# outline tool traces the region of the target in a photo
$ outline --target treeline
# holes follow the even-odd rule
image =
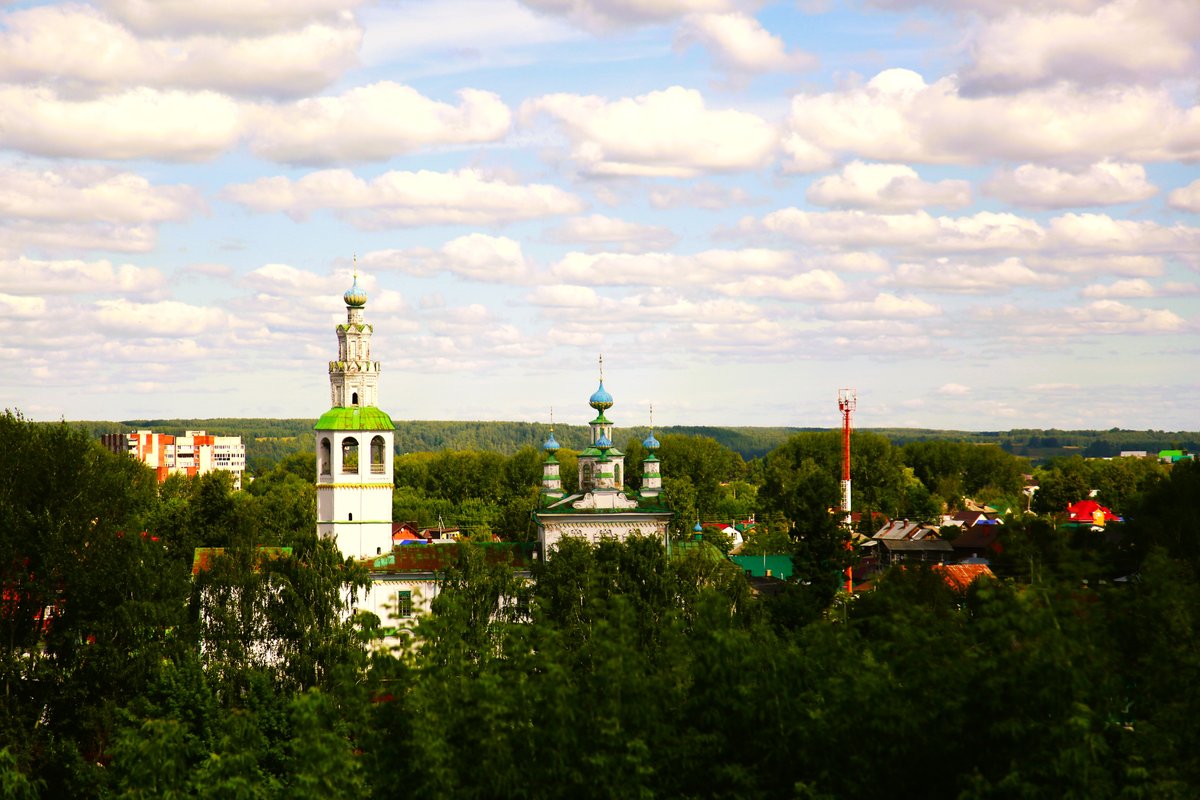
[[[852,601],[837,593],[840,571],[852,556],[828,513],[816,514],[836,434],[798,434],[765,458],[760,501],[787,522],[797,578],[770,596],[754,596],[741,572],[708,547],[678,547],[670,558],[657,541],[568,543],[537,563],[527,581],[463,544],[429,616],[394,649],[377,640],[382,621],[351,610],[366,575],[314,535],[314,491],[298,457],[235,493],[221,474],[162,483],[133,460],[104,452],[87,434],[65,425],[33,425],[8,413],[0,417],[0,682],[0,784],[6,797],[120,798],[547,797],[1063,798],[1195,797],[1200,778],[1200,464],[1181,463],[1146,481],[1127,500],[1130,521],[1119,540],[1082,531],[1067,534],[1043,517],[1005,524],[1004,578],[955,593],[934,571],[897,569]],[[859,449],[891,467],[859,475],[873,503],[899,502],[913,486],[908,450],[867,434]],[[680,436],[673,456],[693,486],[721,480],[739,462],[717,443]],[[949,492],[951,470],[972,468],[973,444],[922,452],[922,470]],[[459,469],[473,486],[472,466],[430,458],[405,464],[406,480],[434,493],[441,470]],[[500,500],[529,476],[512,460],[490,462]],[[196,546],[222,547],[195,571]],[[1000,470],[962,480],[994,483]]]
[[[1012,454],[1028,458],[1036,464],[1059,456],[1114,457],[1125,451],[1144,451],[1155,453],[1163,449],[1184,449],[1200,453],[1200,432],[1137,431],[1113,429],[1107,431],[1022,429],[978,432],[924,429],[883,428],[866,431],[882,435],[897,446],[924,441],[947,441],[996,445]],[[243,437],[252,473],[267,472],[287,454],[313,451],[312,419],[250,419],[220,418],[216,419],[152,419],[117,422],[89,421],[74,422],[94,435],[149,429],[165,433],[180,433],[189,429],[203,429],[214,435],[235,435]],[[526,446],[539,447],[546,439],[551,426],[541,423],[498,421],[424,421],[396,420],[396,454],[450,450],[470,450],[494,452],[510,456]],[[656,432],[711,438],[748,461],[765,456],[797,432],[816,432],[832,428],[721,426],[668,426]],[[589,444],[588,426],[556,424],[555,436],[566,449],[581,450]],[[644,426],[618,427],[620,439],[643,440],[650,430]]]

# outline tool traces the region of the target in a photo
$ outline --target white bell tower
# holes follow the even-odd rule
[[[347,311],[347,323],[337,325],[338,360],[328,362],[332,406],[315,424],[317,475],[316,479],[318,534],[334,537],[343,556],[370,556],[391,552],[394,436],[394,425],[388,415],[377,407],[379,362],[371,360],[370,341],[374,327],[362,320],[368,295],[358,287],[355,272],[354,284],[344,295]]]

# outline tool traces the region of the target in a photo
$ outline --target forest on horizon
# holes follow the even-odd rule
[[[1036,464],[1058,457],[1077,455],[1106,458],[1119,455],[1122,451],[1141,450],[1154,453],[1166,448],[1200,452],[1200,431],[1133,430],[1116,428],[1105,430],[1018,429],[986,431],[965,431],[919,428],[855,428],[884,436],[895,446],[922,441],[954,441],[996,445],[1013,455],[1026,457]],[[232,418],[190,419],[161,419],[67,421],[70,425],[83,427],[93,435],[145,430],[178,435],[187,430],[204,430],[212,435],[241,436],[247,448],[247,465],[253,474],[267,471],[289,454],[313,451],[312,419]],[[550,432],[550,424],[513,421],[456,421],[396,420],[396,454],[453,450],[477,450],[512,455],[525,446],[540,447]],[[709,437],[748,460],[763,457],[795,433],[827,431],[832,427],[738,426],[656,426],[655,433]],[[582,450],[588,439],[588,426],[555,424],[555,435],[564,448]],[[650,431],[649,426],[617,426],[618,445],[630,440],[642,441]]]

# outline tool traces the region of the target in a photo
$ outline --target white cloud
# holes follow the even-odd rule
[[[157,228],[152,225],[62,222],[51,220],[26,220],[0,217],[0,256],[8,255],[17,256],[32,249],[49,253],[77,253],[95,250],[119,252],[148,252],[157,244]]]
[[[41,319],[46,314],[47,306],[45,300],[39,297],[12,295],[0,292],[0,319],[7,320]]]
[[[1196,213],[1200,213],[1200,178],[1184,187],[1173,190],[1168,196],[1168,205],[1173,208]]]
[[[1087,286],[1081,291],[1081,295],[1086,298],[1105,299],[1134,298],[1146,298],[1155,297],[1157,293],[1152,285],[1144,279],[1130,279],[1118,281],[1107,285],[1098,284]]]
[[[548,308],[580,310],[595,308],[600,304],[600,297],[592,287],[567,284],[558,284],[538,287],[526,297],[534,305]]]
[[[794,97],[784,149],[792,155],[794,171],[810,170],[843,151],[877,161],[974,164],[991,160],[1034,161],[1058,160],[1078,164],[1093,163],[1105,158],[1146,161],[1200,158],[1200,108],[1180,109],[1166,88],[1130,86],[1081,89],[1062,83],[1003,97],[968,97],[960,93],[956,78],[951,75],[928,85],[919,74],[902,68],[883,71],[864,84],[819,94],[799,94]]]
[[[348,271],[327,275],[320,275],[282,263],[268,263],[249,272],[243,277],[243,283],[267,295],[280,297],[339,297],[351,285],[352,277]],[[374,280],[364,274],[358,278],[362,288],[369,293],[374,287]]]
[[[822,212],[810,212],[789,208],[769,213],[762,219],[762,226],[768,230],[797,240],[815,244],[857,247],[894,246],[929,252],[948,251],[952,252],[1006,249],[1034,249],[1043,242],[1046,232],[1036,221],[1009,214],[982,212],[966,217],[935,217],[923,211],[906,214],[875,214],[857,210]]]
[[[142,268],[128,264],[115,265],[106,260],[88,262],[79,260],[54,261],[38,260],[22,257],[15,260],[0,260],[0,289],[8,293],[25,295],[111,293],[153,295],[163,289],[165,282],[162,272],[153,268]]]
[[[100,166],[70,164],[42,170],[13,165],[0,165],[0,215],[31,220],[119,223],[152,223],[183,220],[204,206],[199,193],[189,186],[155,186],[140,175]]]
[[[355,64],[362,31],[349,19],[336,23],[314,22],[298,28],[254,36],[202,34],[170,38],[141,38],[91,7],[77,5],[35,7],[11,12],[2,17],[6,30],[0,31],[0,80],[53,85],[60,88],[117,91],[135,87],[167,89],[211,89],[223,92],[282,95],[306,94],[329,85]]]
[[[1200,229],[1179,224],[1165,226],[1150,220],[1126,220],[1114,219],[1104,214],[1086,213],[1068,213],[1051,220],[1049,233],[1052,244],[1062,249],[1103,252],[1127,252],[1142,255],[1153,253],[1200,253]]]
[[[821,307],[820,315],[832,319],[864,320],[925,318],[939,316],[942,312],[940,307],[914,296],[899,296],[888,293],[880,293],[870,302],[859,301],[831,304]]]
[[[1119,335],[1142,334],[1165,334],[1181,332],[1188,328],[1187,322],[1172,311],[1163,309],[1140,309],[1112,300],[1098,300],[1086,306],[1062,309],[1061,318],[1055,319],[1056,315],[1039,315],[1038,319],[1030,322],[1028,327],[1033,330],[1063,333]]]
[[[968,386],[956,383],[947,383],[938,388],[937,393],[944,395],[961,396],[969,394],[972,389]]]
[[[241,133],[238,106],[227,97],[211,92],[190,93],[149,89],[135,89],[93,100],[65,100],[46,87],[0,86],[0,118],[6,122],[0,128],[0,146],[42,156],[117,159],[155,159],[193,161],[209,159],[230,147]]]
[[[1197,63],[1195,46],[1200,34],[1200,9],[1193,0],[1113,0],[1093,9],[1046,9],[1017,10],[987,23],[979,32],[972,45],[972,62],[961,72],[964,89],[970,92],[1004,92],[1052,84],[1066,80],[1084,84],[1153,81],[1166,77],[1194,73]]]
[[[1100,206],[1141,201],[1153,196],[1158,190],[1147,180],[1144,167],[1140,164],[1103,161],[1081,170],[1071,171],[1033,164],[1025,164],[1016,168],[1001,171],[984,184],[983,191],[1013,204],[1041,208],[1058,208],[1076,206]]]
[[[741,13],[733,12],[721,14],[700,14],[687,16],[676,33],[675,46],[677,50],[685,50],[693,44],[699,44],[707,49],[720,66],[734,73],[752,73],[815,69],[819,61],[813,54],[797,51],[788,52],[782,39],[768,32],[754,17]]]
[[[405,250],[383,250],[366,253],[360,260],[364,267],[376,270],[397,270],[417,277],[431,277],[443,271],[466,279],[484,282],[519,283],[527,281],[532,273],[532,265],[524,256],[519,242],[508,238],[473,233],[452,240],[436,250],[428,248],[413,248]]]
[[[761,249],[712,250],[690,255],[680,255],[665,253],[569,253],[550,267],[551,274],[561,281],[581,284],[617,286],[622,285],[660,286],[707,285],[718,282],[728,282],[754,275],[768,275],[785,276],[795,271],[799,261],[793,252]]]
[[[326,170],[313,172],[295,180],[282,176],[262,178],[252,183],[227,186],[223,193],[226,198],[258,211],[282,211],[300,221],[318,209],[333,210],[360,229],[370,230],[417,225],[442,224],[481,225],[579,212],[583,208],[579,199],[555,186],[543,184],[520,185],[489,177],[479,170],[465,169],[452,172],[419,171],[415,172],[389,171],[369,181],[361,179],[347,170]]]
[[[304,99],[290,105],[257,107],[249,141],[255,154],[276,161],[305,164],[321,164],[385,160],[424,146],[478,143],[500,140],[507,134],[512,119],[508,108],[494,93],[472,89],[460,90],[458,106],[431,100],[410,87],[387,81],[351,90],[339,96]]]
[[[613,28],[671,21],[688,14],[731,11],[756,4],[737,0],[520,0],[524,4],[535,10],[566,17],[586,28],[597,30],[608,30]]]
[[[571,143],[570,157],[586,174],[606,176],[690,177],[706,173],[746,170],[762,167],[772,158],[777,139],[774,128],[757,115],[732,109],[710,110],[699,92],[676,86],[637,97],[610,101],[600,97],[565,94],[547,95],[522,104],[522,115],[527,121],[542,113],[556,119]]]
[[[741,280],[715,284],[713,287],[716,291],[727,296],[742,297],[755,297],[788,300],[809,301],[832,301],[844,299],[846,292],[846,286],[836,273],[826,270],[813,270],[807,272],[785,277],[773,276],[752,276]]]
[[[658,187],[649,192],[649,201],[651,206],[658,209],[668,209],[686,207],[693,207],[711,210],[718,210],[737,205],[746,205],[751,203],[750,195],[740,187],[724,187],[711,183],[701,181],[685,186]]]
[[[594,245],[614,245],[626,252],[637,252],[666,249],[674,245],[680,238],[667,228],[631,222],[596,214],[583,217],[576,217],[566,220],[562,225],[547,232],[547,237],[551,242],[576,243]]]
[[[819,245],[861,247],[888,246],[915,252],[979,252],[999,250],[1040,252],[1043,256],[1070,257],[1091,253],[1099,255],[1174,253],[1186,254],[1200,251],[1200,229],[1181,225],[1164,226],[1150,220],[1123,220],[1096,213],[1069,213],[1053,218],[1045,228],[1035,220],[1008,213],[982,212],[962,217],[935,217],[922,210],[907,214],[877,214],[855,210],[814,213],[788,207],[768,214],[758,223],[746,219],[740,226],[748,234],[760,228],[803,242]],[[1145,268],[1145,262],[1133,262]]]
[[[148,337],[190,337],[231,327],[237,322],[221,309],[193,305],[176,301],[163,301],[151,303],[136,303],[123,298],[111,300],[101,300],[96,303],[94,318],[98,326],[105,330]]]
[[[274,0],[206,0],[200,3],[193,0],[99,0],[101,6],[128,25],[143,33],[178,34],[195,31],[218,32],[264,32],[292,29],[316,20],[332,21],[345,18],[345,14],[364,4],[365,0],[289,0],[286,4]]]
[[[422,58],[434,63],[439,70],[471,69],[499,64],[526,63],[529,59],[526,49],[532,46],[584,39],[586,35],[563,20],[538,13],[514,0],[439,0],[433,3],[371,4],[359,16],[366,31],[360,57],[369,66]]]
[[[1062,276],[1044,274],[1032,269],[1017,258],[1009,258],[995,264],[981,265],[951,262],[943,260],[928,264],[908,263],[898,265],[894,273],[882,279],[881,284],[930,291],[952,293],[997,293],[1021,287],[1033,286],[1051,288],[1064,285],[1065,280]]]
[[[810,186],[806,194],[808,201],[818,205],[838,207],[862,208],[886,211],[909,211],[931,205],[955,208],[969,205],[971,201],[969,184],[963,180],[944,180],[933,183],[923,181],[911,167],[898,164],[877,164],[854,161],[844,167],[841,174],[821,178]]]
[[[1067,274],[1147,276],[1158,276],[1164,272],[1164,262],[1162,256],[1093,254],[1085,255],[1051,255],[1029,254],[1023,258],[1027,264],[1035,269]]]
[[[1051,11],[1063,9],[1087,12],[1110,0],[868,0],[868,5],[880,8],[894,10],[909,10],[922,7],[928,7],[947,12],[977,12],[986,16],[997,16],[1007,14],[1018,9],[1025,9],[1033,11]]]

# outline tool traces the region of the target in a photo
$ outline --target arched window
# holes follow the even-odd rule
[[[385,474],[386,470],[385,455],[386,445],[383,437],[379,435],[375,435],[371,442],[371,470],[372,474]]]
[[[329,438],[325,437],[320,441],[319,464],[319,469],[320,475],[331,475],[331,444]]]
[[[591,461],[581,461],[580,466],[581,473],[580,480],[580,490],[587,490],[593,488],[592,484],[593,476],[593,466]]]
[[[346,437],[342,443],[342,473],[357,473],[359,465],[358,441],[352,437]]]
[[[354,392],[352,395],[351,405],[356,407],[359,403],[358,398],[358,392]]]
[[[615,484],[618,488],[622,486],[622,466],[619,462],[615,466]]]

